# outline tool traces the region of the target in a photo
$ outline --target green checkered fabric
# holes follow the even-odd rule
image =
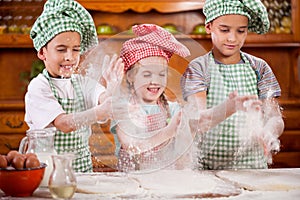
[[[266,8],[260,0],[206,0],[204,5],[203,12],[206,17],[205,23],[210,22],[218,17],[225,15],[232,14],[237,14],[247,16],[249,20],[249,24],[248,27],[249,31],[254,32],[261,34],[268,32],[270,25]]]
[[[89,148],[89,138],[91,134],[91,131],[89,127],[84,127],[77,130],[66,134],[58,130],[55,135],[54,146],[58,154],[63,153],[74,153],[76,157],[73,162],[73,168],[75,172],[92,172],[92,165],[91,154]],[[80,88],[79,84],[73,76],[72,78],[72,84],[76,93],[76,98],[73,99],[61,98],[58,93],[57,88],[53,85],[52,81],[49,77],[48,73],[46,69],[44,69],[43,74],[48,80],[52,91],[54,95],[67,114],[71,113],[78,112],[85,110],[84,98]]]
[[[243,144],[243,140],[241,139],[240,132],[244,126],[246,121],[246,117],[244,112],[237,112],[218,125],[210,131],[202,135],[202,138],[199,144],[199,168],[204,169],[231,169],[254,168],[267,168],[267,163],[264,154],[263,148],[256,143],[252,145],[247,145]],[[210,68],[211,80],[207,98],[207,107],[210,108],[219,104],[225,100],[230,92],[237,90],[240,95],[258,95],[257,86],[257,77],[249,62],[246,57],[242,54],[243,60],[246,62],[232,65],[214,64],[215,62],[211,53],[210,55],[210,60],[211,66]]]
[[[53,38],[58,34],[62,32],[71,31],[75,31],[81,34],[81,53],[83,53],[93,46],[98,44],[98,40],[95,25],[93,19],[87,10],[83,7],[77,2],[72,0],[49,0],[44,4],[44,9],[42,13],[35,22],[30,32],[30,36],[33,41],[34,47],[38,51],[44,46]]]

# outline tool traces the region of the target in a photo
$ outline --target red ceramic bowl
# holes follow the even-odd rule
[[[45,163],[41,163],[40,167],[28,169],[24,169],[18,170],[10,168],[1,168],[0,171],[0,189],[4,192],[6,196],[21,197],[31,196],[36,189],[37,189],[43,178],[45,170],[46,165]]]

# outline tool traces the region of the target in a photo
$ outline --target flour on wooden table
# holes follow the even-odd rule
[[[220,171],[216,173],[219,178],[230,181],[241,187],[242,187],[248,190],[274,191],[284,191],[297,189],[298,191],[300,188],[300,170],[294,171],[283,171],[275,169],[258,170],[247,170],[225,171]]]
[[[189,170],[160,170],[153,173],[138,175],[134,176],[140,183],[142,188],[152,191],[156,194],[176,195],[177,194],[191,194],[208,193],[212,193],[217,185],[216,177],[212,174],[207,173],[203,174],[200,172],[196,172]]]
[[[120,194],[137,193],[139,188],[139,184],[136,180],[124,176],[120,177],[116,176],[111,176],[99,175],[97,176],[83,175],[81,176],[77,176],[77,191],[75,191],[79,193],[96,194]]]

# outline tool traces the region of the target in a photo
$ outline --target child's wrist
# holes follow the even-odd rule
[[[235,104],[234,100],[232,99],[227,99],[225,103],[225,110],[228,116],[229,116],[236,112],[237,110],[234,104]]]
[[[111,116],[111,112],[104,107],[106,106],[102,105],[100,105],[96,107],[97,123],[103,124],[108,122],[108,120],[112,118]]]

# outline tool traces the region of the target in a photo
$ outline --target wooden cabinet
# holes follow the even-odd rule
[[[292,22],[291,33],[287,34],[274,34],[258,35],[253,33],[249,33],[245,45],[242,50],[262,58],[266,60],[272,68],[282,88],[282,97],[280,101],[283,109],[285,124],[285,130],[281,138],[281,152],[274,156],[274,164],[270,167],[300,167],[300,125],[299,121],[300,113],[300,74],[299,70],[300,62],[300,2],[297,0],[291,0],[291,12]],[[193,28],[198,24],[203,24],[205,19],[202,10],[204,4],[204,0],[151,0],[153,1],[143,0],[128,1],[120,0],[79,0],[80,3],[89,10],[94,19],[96,26],[103,24],[110,24],[117,33],[127,31],[133,24],[146,23],[153,23],[162,26],[168,24],[172,24],[176,26],[179,32],[183,33],[201,44],[206,51],[210,50],[211,46],[210,35],[198,35],[192,34]],[[30,71],[31,66],[33,61],[38,59],[31,40],[27,34],[0,34],[0,121],[0,152],[3,153],[11,149],[17,148],[19,140],[23,137],[28,126],[23,122],[24,108],[24,97],[26,86],[20,78],[20,75],[25,71]],[[109,124],[100,126],[98,125],[93,126],[94,134],[91,138],[91,148],[94,152],[94,166],[96,171],[109,170],[116,164],[116,159],[114,156],[114,148],[113,137],[109,131]],[[98,35],[101,41],[112,37],[112,35]],[[126,37],[120,36],[120,41],[130,38],[130,35]],[[181,74],[185,69],[182,68],[175,69]]]
[[[115,146],[114,139],[113,135],[109,133],[109,127],[110,123],[109,122],[107,123],[102,125],[98,124],[93,125],[92,130],[93,128],[93,133],[90,138],[90,149],[92,153],[92,158],[94,171],[115,171],[117,168],[117,158],[115,155]]]
[[[20,140],[23,138],[25,133],[28,128],[25,122],[24,121],[24,106],[17,101],[0,101],[0,154],[7,154],[8,151],[13,150],[18,150]]]
[[[0,111],[0,154],[6,154],[8,151],[13,150],[18,150],[19,145],[19,141],[24,137],[24,134],[28,127],[24,121],[24,112],[21,110],[24,108],[20,108],[18,104],[15,104],[12,102],[5,104],[1,102],[0,105],[1,110]]]

